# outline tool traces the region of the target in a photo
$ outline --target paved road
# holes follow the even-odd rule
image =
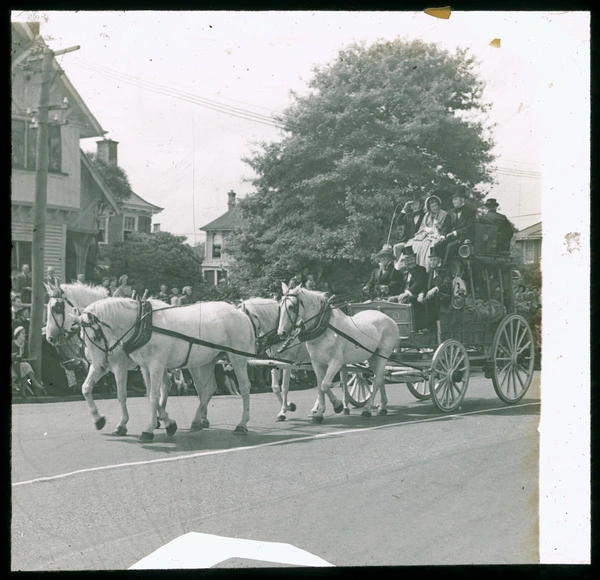
[[[250,436],[239,438],[231,434],[241,415],[241,398],[215,397],[209,410],[210,430],[187,433],[196,405],[192,397],[171,397],[168,408],[181,427],[173,439],[160,430],[152,444],[136,442],[145,422],[146,400],[130,399],[130,435],[120,439],[109,435],[119,416],[117,400],[99,401],[100,408],[109,421],[104,433],[95,431],[84,402],[12,405],[12,570],[127,569],[167,544],[167,556],[156,556],[161,562],[188,557],[196,567],[220,549],[221,536],[266,542],[255,555],[253,544],[223,554],[229,558],[216,567],[266,566],[263,560],[285,561],[283,542],[335,566],[533,563],[538,562],[538,468],[539,376],[537,372],[527,397],[518,406],[506,407],[496,397],[489,379],[472,378],[460,415],[440,415],[431,403],[415,401],[403,385],[389,385],[390,415],[366,420],[354,409],[351,416],[327,414],[324,425],[312,426],[307,417],[315,394],[311,391],[295,391],[292,398],[300,408],[283,424],[274,421],[278,406],[271,393],[252,396]],[[175,558],[172,553],[183,542],[188,541]]]

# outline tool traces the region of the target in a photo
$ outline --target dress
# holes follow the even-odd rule
[[[417,264],[424,267],[428,271],[429,267],[428,260],[430,253],[430,248],[440,240],[440,236],[444,235],[448,229],[448,216],[446,212],[440,209],[437,214],[427,212],[422,222],[419,230],[412,239],[408,240],[406,245],[412,247],[416,257]]]
[[[133,293],[133,290],[131,286],[126,285],[124,286],[118,286],[116,290],[114,292],[112,296],[115,297],[124,297],[131,298]]]

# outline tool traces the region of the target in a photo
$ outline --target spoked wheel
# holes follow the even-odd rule
[[[411,394],[416,398],[420,400],[427,400],[431,398],[428,381],[419,381],[417,382],[406,382],[407,387]]]
[[[470,369],[470,364],[466,349],[461,343],[455,340],[445,340],[435,351],[432,361],[431,374],[429,380],[429,390],[435,406],[442,412],[451,412],[457,409],[464,398],[468,385]]]
[[[372,393],[374,380],[373,373],[368,370],[363,371],[357,370],[349,370],[347,373],[347,382],[346,386],[347,392],[347,400],[356,408],[362,407],[366,404]]]
[[[496,332],[492,348],[493,364],[493,371],[492,378],[494,389],[498,397],[506,404],[514,404],[522,399],[530,386],[533,377],[535,353],[532,331],[524,318],[516,313],[504,319],[500,324]]]

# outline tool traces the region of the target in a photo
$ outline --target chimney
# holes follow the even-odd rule
[[[114,141],[110,139],[105,139],[97,142],[97,157],[101,159],[108,164],[117,164],[117,148],[118,142]]]
[[[228,210],[232,210],[236,203],[236,193],[232,190],[228,192]]]

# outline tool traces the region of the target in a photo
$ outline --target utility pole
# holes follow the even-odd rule
[[[54,56],[79,49],[79,46],[57,51],[52,51],[45,45],[42,52],[41,81],[36,150],[36,173],[32,249],[32,298],[30,318],[29,341],[29,354],[33,359],[32,366],[37,377],[41,380],[42,372],[42,329],[44,325],[44,306],[45,290],[43,282],[45,267],[44,259],[46,232],[47,185],[48,177],[49,155],[48,123],[50,102],[50,93],[53,71],[52,64]]]

